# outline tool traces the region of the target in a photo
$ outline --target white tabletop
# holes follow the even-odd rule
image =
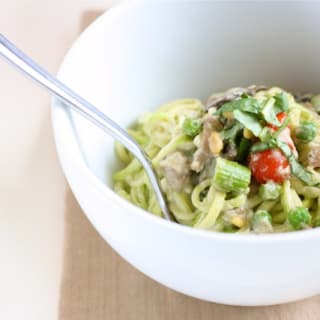
[[[56,156],[50,121],[50,96],[0,60],[0,145],[1,149],[0,164],[0,319],[49,320],[57,318],[60,279],[62,267],[64,220],[64,194],[67,186]],[[0,0],[0,31],[52,72],[56,72],[59,64],[67,49],[79,32],[81,17],[84,11],[90,9],[107,9],[113,1],[109,0]]]

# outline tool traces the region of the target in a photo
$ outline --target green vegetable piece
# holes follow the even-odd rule
[[[196,136],[200,133],[202,126],[201,120],[199,119],[194,119],[188,118],[186,119],[185,119],[182,126],[183,132],[187,135],[191,137],[195,137]]]
[[[268,127],[264,127],[260,133],[259,137],[262,142],[267,142],[273,138],[273,134],[275,133],[270,130],[272,129]]]
[[[292,227],[297,230],[303,229],[305,227],[311,224],[311,220],[312,218],[307,208],[303,207],[298,207],[291,210],[290,211],[288,216],[288,220]]]
[[[316,135],[317,129],[316,125],[312,122],[303,122],[300,126],[300,127],[296,129],[296,137],[304,143],[306,143],[310,142],[314,139]]]
[[[288,94],[284,92],[280,92],[282,93],[279,93],[274,96],[275,104],[275,109],[276,113],[283,112],[284,112],[288,111],[289,107],[289,105]]]
[[[276,141],[273,139],[267,142],[258,142],[252,145],[251,150],[250,148],[250,153],[254,153],[259,152],[270,149],[275,148],[277,145]]]
[[[249,153],[250,148],[251,144],[251,140],[247,139],[243,137],[240,142],[237,154],[237,161],[240,162],[241,162],[246,159]]]
[[[225,130],[223,130],[220,134],[222,138],[222,139],[227,140],[235,140],[239,132],[239,131],[243,129],[243,125],[241,123],[237,122],[230,128]]]
[[[308,185],[314,185],[314,181],[313,181],[311,173],[306,170],[297,160],[289,146],[285,143],[277,139],[277,145],[281,150],[288,160],[289,162],[292,174],[302,181],[306,183]]]
[[[251,173],[249,169],[245,166],[239,164],[239,163],[221,158],[217,158],[216,160],[214,176],[213,177],[213,182],[216,188],[222,191],[227,192],[231,192],[234,194],[239,194],[244,193],[247,191],[251,178]]]
[[[275,200],[279,198],[281,193],[281,187],[280,185],[273,182],[267,182],[266,184],[262,184],[259,189],[259,193],[260,197],[264,200]]]
[[[271,98],[267,100],[261,112],[264,119],[267,123],[274,125],[278,127],[280,126],[280,123],[278,119],[277,118],[277,111],[275,108],[275,99]]]
[[[242,97],[242,98],[228,102],[222,105],[222,106],[217,112],[217,114],[221,115],[225,112],[233,112],[234,110],[238,110],[255,114],[259,113],[261,108],[261,104],[257,99],[250,97]]]
[[[272,218],[268,211],[262,210],[258,210],[258,211],[254,213],[252,220],[252,227],[255,232],[260,233],[265,233],[272,232]]]
[[[240,110],[234,110],[233,114],[234,114],[235,119],[239,121],[244,127],[252,131],[253,134],[257,137],[259,136],[263,128],[257,116],[251,114],[247,112],[243,112]]]
[[[287,116],[284,121],[276,131],[275,131],[268,127],[264,127],[259,136],[260,140],[263,142],[267,142],[269,143],[273,138],[275,142],[275,140],[280,134],[288,125],[290,121],[290,120],[289,116]]]
[[[287,116],[284,121],[278,129],[278,130],[274,132],[272,136],[274,137],[272,138],[277,138],[280,134],[288,125],[290,121],[290,117],[288,116]]]

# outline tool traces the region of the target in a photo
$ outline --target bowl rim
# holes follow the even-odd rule
[[[320,234],[320,228],[280,233],[263,234],[247,233],[228,233],[199,229],[168,221],[145,210],[137,206],[126,200],[116,193],[113,189],[102,182],[99,178],[94,175],[88,167],[83,156],[77,158],[73,158],[73,166],[82,172],[89,181],[92,187],[99,191],[102,196],[107,198],[116,203],[120,206],[150,223],[154,223],[164,228],[168,228],[176,232],[181,232],[188,236],[205,238],[204,239],[225,241],[233,243],[260,244],[269,244],[278,242],[299,241],[303,239],[307,240]],[[77,47],[93,30],[98,28],[106,19],[110,20],[120,17],[122,13],[137,7],[141,4],[151,3],[146,0],[124,0],[106,11],[91,23],[73,42],[61,62],[57,73],[58,79],[63,79],[66,73],[65,68]],[[63,167],[63,161],[60,152],[63,148],[61,143],[62,139],[58,141],[57,137],[62,134],[58,129],[59,118],[63,117],[67,118],[68,128],[72,133],[75,146],[81,155],[80,148],[76,140],[76,133],[72,118],[70,116],[70,109],[64,108],[63,113],[57,112],[61,105],[58,100],[53,98],[51,103],[52,115],[52,124],[54,132],[54,137],[59,159]],[[165,1],[167,3],[179,2],[192,3],[213,3],[209,0],[173,0]],[[94,218],[89,220],[94,224]],[[65,175],[67,176],[65,169]]]

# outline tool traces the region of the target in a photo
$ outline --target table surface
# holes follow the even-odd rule
[[[57,159],[50,122],[50,96],[0,60],[0,108],[1,112],[0,123],[0,145],[2,150],[0,160],[0,280],[0,319],[49,320],[57,318],[59,290],[62,265],[65,198],[67,186]],[[8,37],[36,60],[52,72],[56,71],[66,51],[79,32],[81,18],[84,11],[89,9],[104,10],[117,1],[107,0],[57,0],[53,1],[43,0],[1,0],[0,5],[0,31]]]

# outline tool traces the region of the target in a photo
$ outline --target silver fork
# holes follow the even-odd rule
[[[62,100],[69,106],[94,124],[116,140],[123,144],[140,162],[144,168],[149,178],[150,182],[157,197],[159,205],[165,218],[170,221],[175,221],[167,206],[165,198],[163,194],[156,174],[148,157],[134,139],[122,128],[116,123],[93,105],[72,90],[36,63],[28,56],[20,50],[11,42],[0,33],[0,55],[9,63],[14,66],[24,74],[39,84],[48,91]]]

